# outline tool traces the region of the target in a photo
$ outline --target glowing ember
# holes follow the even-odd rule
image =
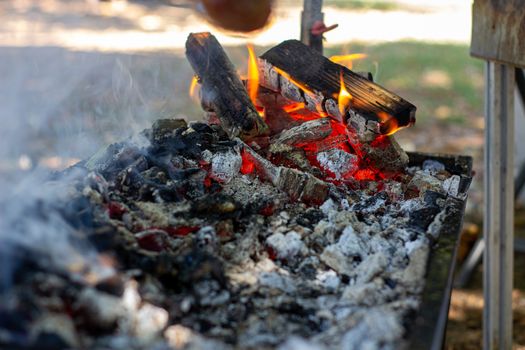
[[[245,151],[243,149],[241,153],[242,161],[240,172],[243,174],[250,174],[254,172],[255,168],[255,164],[253,159],[251,155]]]
[[[247,88],[249,96],[253,104],[256,105],[256,101],[259,87],[259,73],[257,63],[257,59],[253,49],[253,46],[250,44],[247,46],[249,54],[248,67],[248,83]]]
[[[340,75],[340,91],[338,95],[338,105],[341,115],[345,114],[349,106],[352,99],[352,98],[351,94],[347,91],[345,86],[343,77],[343,73],[341,70]]]
[[[363,59],[367,57],[367,55],[362,53],[354,53],[356,54],[341,55],[337,55],[329,57],[331,61],[335,63],[342,64],[348,68],[351,69],[353,65],[353,61],[356,60]]]
[[[285,112],[289,113],[297,111],[306,108],[305,103],[294,103],[287,105],[282,108]]]

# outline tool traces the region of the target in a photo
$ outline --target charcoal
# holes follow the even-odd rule
[[[372,196],[361,202],[354,205],[352,209],[360,213],[373,213],[379,210],[386,204],[389,199],[387,192],[382,191]]]
[[[54,350],[69,349],[73,346],[60,336],[60,334],[49,331],[42,331],[37,334],[33,342],[35,344],[34,347],[39,349],[46,350]]]
[[[324,215],[321,210],[314,208],[309,208],[309,209],[304,212],[305,213],[300,213],[295,219],[297,223],[298,224],[312,229],[324,216]]]
[[[407,187],[407,191],[411,191],[417,195],[422,195],[429,190],[437,192],[443,192],[442,183],[437,178],[433,176],[428,173],[421,171],[417,171],[414,175]]]
[[[77,322],[87,331],[95,335],[106,334],[111,332],[117,328],[119,319],[125,317],[125,310],[119,299],[120,298],[99,292],[94,289],[85,289],[80,294],[74,308]]]
[[[225,218],[234,215],[236,211],[239,207],[235,200],[229,196],[222,194],[211,194],[202,197],[196,200],[192,204],[192,210],[196,215],[200,215],[205,216],[214,215]]]
[[[124,281],[122,277],[118,275],[114,275],[100,281],[94,286],[98,291],[119,297],[123,295],[124,289]]]
[[[85,164],[86,169],[100,173],[105,179],[112,180],[121,171],[126,167],[130,165],[138,158],[142,155],[140,150],[138,147],[125,143],[117,143],[109,146],[105,149],[100,151],[88,160]]]
[[[145,133],[151,143],[155,144],[159,144],[164,142],[176,129],[182,128],[186,128],[187,124],[185,120],[181,119],[157,119],[153,124],[150,130]]]
[[[414,227],[420,229],[425,232],[433,220],[435,215],[441,211],[439,207],[432,206],[426,207],[415,211],[410,214],[409,226],[410,225]]]
[[[45,223],[55,211],[68,227],[74,228],[70,244],[81,247],[88,243],[97,250],[92,260],[112,270],[110,274],[90,269],[90,260],[59,265],[45,252],[2,245],[0,250],[21,263],[13,271],[13,293],[18,301],[0,310],[0,342],[29,347],[35,339],[56,347],[131,348],[182,348],[197,349],[288,348],[314,343],[317,348],[375,347],[397,348],[408,328],[403,317],[419,307],[429,251],[454,203],[463,203],[469,179],[443,169],[439,164],[421,161],[406,169],[406,155],[391,138],[357,141],[333,119],[302,120],[298,117],[318,117],[309,112],[276,113],[290,102],[275,93],[263,90],[266,106],[276,109],[266,117],[273,134],[255,136],[245,141],[228,136],[221,125],[177,120],[160,120],[143,133],[143,140],[114,144],[78,166],[79,177],[64,184],[64,175],[52,178],[62,196],[51,204],[42,201],[29,212]],[[311,109],[316,96],[301,95]],[[270,119],[284,115],[285,123]]]
[[[224,285],[226,280],[224,274],[223,266],[217,258],[202,250],[192,250],[177,259],[177,265],[180,272],[180,281],[186,284],[190,285],[195,282],[204,279],[213,279],[218,281],[222,285]]]
[[[64,349],[79,348],[78,339],[73,322],[69,317],[59,314],[46,314],[36,321],[33,326],[34,338],[35,338],[34,343],[44,349]]]

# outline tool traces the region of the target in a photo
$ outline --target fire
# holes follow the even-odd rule
[[[257,63],[257,59],[251,44],[248,44],[247,47],[249,55],[248,68],[248,81],[247,88],[249,96],[253,104],[256,105],[256,101],[258,93],[259,85],[259,73]]]
[[[193,77],[190,84],[189,91],[189,96],[192,98],[196,97],[195,96],[198,81],[198,77],[197,76],[193,76]]]
[[[346,89],[343,77],[343,72],[341,69],[340,76],[340,91],[338,95],[338,105],[341,115],[345,114],[349,106],[352,99],[351,95]]]
[[[348,68],[351,69],[353,64],[354,59],[355,60],[363,59],[369,56],[363,53],[354,53],[356,54],[341,55],[337,55],[329,57],[331,61],[335,63],[346,63],[342,65],[344,65]]]
[[[379,120],[381,121],[380,130],[383,135],[391,135],[393,134],[402,128],[403,127],[400,127],[398,122],[396,118],[384,112],[379,112],[377,116],[378,116]]]
[[[300,102],[302,103],[296,102],[298,103],[293,103],[285,106],[282,108],[285,112],[289,113],[297,111],[306,108],[305,103]]]
[[[304,84],[298,81],[293,78],[286,72],[279,68],[274,66],[275,71],[284,77],[295,85],[299,88],[305,92],[309,94],[314,95],[314,92],[310,89]]]

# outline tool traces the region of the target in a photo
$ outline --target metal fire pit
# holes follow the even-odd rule
[[[448,315],[457,250],[463,222],[466,200],[466,195],[464,200],[448,197],[446,204],[446,214],[438,238],[432,246],[427,267],[426,281],[422,296],[421,304],[417,315],[409,329],[409,349],[442,349],[448,319]],[[410,166],[417,165],[428,159],[439,161],[445,165],[447,171],[457,175],[461,176],[460,193],[466,194],[472,178],[472,157],[409,152]]]

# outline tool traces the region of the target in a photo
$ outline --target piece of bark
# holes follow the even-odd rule
[[[297,40],[288,40],[274,47],[261,56],[259,63],[261,80],[260,84],[272,90],[281,92],[284,96],[293,100],[306,103],[306,107],[314,111],[319,111],[319,109],[338,120],[346,122],[359,136],[364,141],[374,138],[367,131],[377,134],[388,134],[391,130],[391,122],[395,121],[399,127],[409,126],[415,122],[415,115],[416,107],[410,103],[375,83],[328,59]],[[342,116],[339,110],[337,99],[341,86],[339,79],[342,72],[346,90],[353,96],[348,109]],[[300,89],[291,81],[292,79],[306,86],[310,92],[306,93]],[[285,75],[277,73],[275,67],[285,72]]]
[[[186,42],[186,56],[198,77],[201,84],[201,97],[203,104],[212,109],[220,120],[223,128],[231,137],[239,137],[243,139],[247,139],[265,134],[268,130],[267,126],[260,116],[250,100],[246,90],[236,72],[234,67],[216,38],[209,33],[191,33]]]

